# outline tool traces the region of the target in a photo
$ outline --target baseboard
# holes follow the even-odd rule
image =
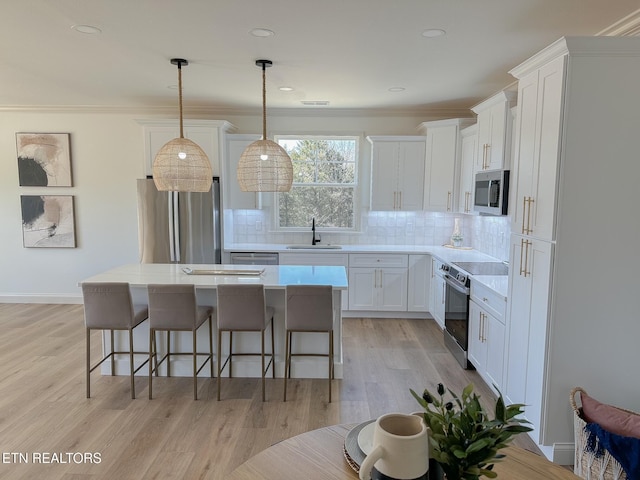
[[[0,303],[12,303],[35,304],[82,304],[83,300],[82,296],[79,292],[78,294],[67,295],[55,294],[0,294]]]
[[[553,455],[552,462],[562,465],[573,465],[575,461],[575,443],[555,443],[553,446]]]
[[[416,319],[428,319],[433,318],[428,313],[422,312],[397,312],[375,311],[342,311],[342,318],[391,318],[395,319],[399,318]]]

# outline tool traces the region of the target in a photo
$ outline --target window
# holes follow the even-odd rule
[[[325,229],[342,230],[351,230],[355,228],[355,205],[357,182],[358,137],[334,136],[278,136],[274,139],[284,148],[292,159],[293,169],[293,183],[291,191],[277,194],[276,207],[277,226],[281,229],[308,229],[314,217],[317,225]]]

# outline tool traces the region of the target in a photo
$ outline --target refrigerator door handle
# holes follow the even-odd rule
[[[178,206],[178,195],[174,192],[169,192],[168,199],[169,229],[170,262],[180,262],[180,246]]]

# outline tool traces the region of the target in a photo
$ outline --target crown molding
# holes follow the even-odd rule
[[[596,36],[640,36],[640,8],[622,19],[596,34]]]
[[[344,109],[319,107],[311,108],[272,108],[267,111],[267,116],[288,117],[417,117],[427,119],[458,118],[473,117],[470,108],[462,107],[449,108],[421,106],[398,108]],[[176,111],[175,106],[128,106],[94,105],[5,105],[0,107],[0,112],[79,114],[120,114],[162,116],[176,117]],[[209,106],[185,106],[183,116],[194,118],[224,118],[230,116],[259,116],[263,113],[260,108],[233,108]]]

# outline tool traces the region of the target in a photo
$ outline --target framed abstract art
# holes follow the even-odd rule
[[[76,247],[75,234],[74,207],[73,195],[21,195],[23,242],[24,247],[47,247],[72,248]]]
[[[16,139],[19,179],[19,186],[72,186],[70,147],[70,134],[66,133],[16,133]]]

